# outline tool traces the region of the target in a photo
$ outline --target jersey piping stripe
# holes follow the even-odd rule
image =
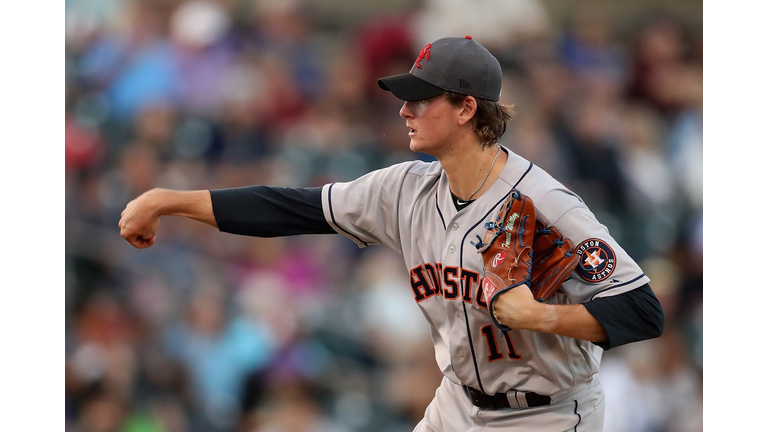
[[[465,302],[461,302],[464,312],[464,316],[468,340],[479,388],[479,390],[485,393],[484,387],[480,376],[477,358],[474,348],[474,344],[471,335],[471,330],[467,312],[467,308]],[[506,194],[475,224],[467,231],[462,239],[460,250],[460,267],[463,267],[463,261],[464,245],[469,234],[479,225],[483,223],[488,217],[506,198],[511,191],[511,190]],[[532,169],[533,163],[529,162],[528,169],[523,173],[515,184],[512,189],[516,188],[517,186],[522,180]],[[462,286],[463,294],[465,294],[467,288],[462,281]]]
[[[444,217],[441,211],[439,205],[437,192],[435,195],[435,200],[436,208],[442,222],[445,231],[446,228],[447,229]]]
[[[344,232],[351,237],[355,238],[357,241],[367,247],[368,243],[362,240],[353,234],[347,231],[343,228],[336,222],[333,210],[333,206],[331,198],[331,191],[335,183],[333,183],[329,186],[327,196],[328,194],[328,200],[329,210],[332,221],[340,230]]]
[[[480,375],[477,359],[471,334],[471,330],[467,312],[466,302],[461,302],[464,312],[464,316],[468,340],[479,388],[480,391],[485,392]],[[497,202],[494,206],[490,208],[486,214],[465,233],[462,239],[460,250],[460,261],[459,266],[463,269],[463,256],[464,246],[467,236],[479,225],[483,223],[489,216],[501,203],[506,197],[506,195]],[[462,282],[462,294],[466,294],[467,287],[463,279]]]
[[[642,278],[646,276],[644,273],[637,277],[627,282],[615,285],[612,286],[597,292],[590,298],[590,300],[594,300],[596,296],[604,292],[618,288],[626,285],[631,284]]]

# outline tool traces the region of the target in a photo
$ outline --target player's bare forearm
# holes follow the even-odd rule
[[[597,343],[606,341],[608,336],[604,328],[587,310],[582,304],[570,305],[560,305],[542,304],[544,307],[544,312],[537,324],[539,331],[558,334],[578,339],[586,340]]]
[[[601,324],[581,304],[569,305],[553,305],[536,301],[531,292],[526,286],[520,286],[509,291],[502,293],[494,305],[494,312],[499,322],[511,328],[521,330],[529,330],[556,334],[593,342],[602,342],[608,339],[607,333]]]
[[[155,236],[161,216],[179,216],[184,217],[217,227],[209,190],[187,191],[177,191],[157,188],[146,192],[127,204],[126,208],[122,213],[118,225],[121,231],[121,236],[133,246],[139,248],[151,247],[155,241]]]

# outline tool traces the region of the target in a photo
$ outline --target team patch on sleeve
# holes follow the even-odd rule
[[[602,281],[609,277],[613,272],[616,266],[615,257],[615,253],[609,245],[600,239],[593,238],[583,241],[576,249],[576,253],[579,258],[579,263],[576,269],[578,274],[587,282],[597,282]]]

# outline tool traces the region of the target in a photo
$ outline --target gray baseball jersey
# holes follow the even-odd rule
[[[458,212],[453,204],[447,178],[439,163],[416,161],[403,163],[372,172],[354,181],[324,185],[322,198],[325,218],[337,232],[350,238],[361,247],[378,244],[386,245],[402,255],[409,273],[414,299],[430,324],[437,364],[447,380],[492,394],[516,390],[551,395],[583,382],[598,371],[602,349],[590,342],[557,335],[530,331],[512,331],[504,333],[492,323],[480,284],[483,271],[483,259],[474,245],[485,233],[484,223],[497,215],[502,201],[513,187],[533,199],[539,217],[554,225],[575,244],[580,263],[551,300],[552,304],[578,304],[598,297],[615,295],[640,287],[649,281],[640,268],[616,242],[578,196],[534,164],[506,149],[509,158],[499,177],[490,188],[472,204]]]

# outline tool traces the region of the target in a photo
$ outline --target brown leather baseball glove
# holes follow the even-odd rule
[[[506,331],[510,328],[499,323],[494,312],[493,305],[499,294],[524,284],[530,288],[536,301],[547,302],[579,263],[571,240],[567,238],[555,227],[536,217],[536,211],[531,199],[514,188],[505,200],[495,220],[485,224],[486,232],[485,236],[476,246],[484,260],[484,271],[482,286],[491,316],[495,324]]]
[[[578,257],[574,252],[574,248],[571,240],[563,236],[561,232],[555,227],[547,224],[540,219],[536,219],[533,247],[533,258],[532,279],[530,287],[535,299],[541,302],[546,302],[555,293],[562,283],[572,272],[578,262]]]
[[[506,331],[511,329],[497,321],[494,311],[494,303],[500,294],[521,285],[530,286],[532,272],[533,248],[536,218],[535,209],[532,200],[515,189],[513,189],[503,203],[495,220],[486,223],[485,227],[487,231],[480,243],[476,244],[478,251],[482,254],[484,262],[484,273],[482,281],[483,292],[493,321],[497,326]]]

